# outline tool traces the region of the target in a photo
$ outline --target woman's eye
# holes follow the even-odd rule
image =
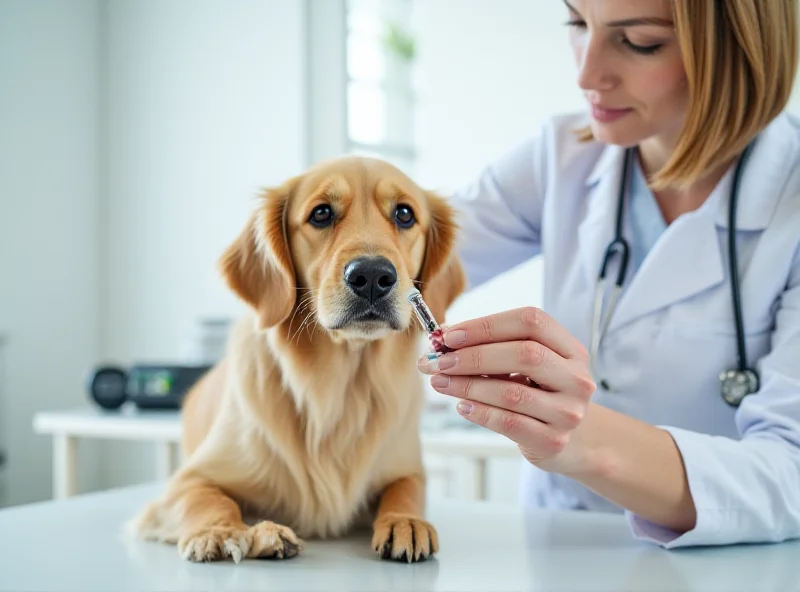
[[[629,49],[637,53],[644,55],[651,55],[657,52],[664,44],[638,45],[633,43],[629,40],[625,39],[623,42]]]
[[[399,205],[396,209],[394,214],[395,220],[398,225],[403,228],[407,228],[411,227],[415,223],[415,219],[414,214],[410,207],[403,205]]]
[[[309,217],[309,222],[313,225],[319,227],[324,227],[329,225],[333,220],[333,211],[329,205],[326,204],[315,207],[312,211]]]

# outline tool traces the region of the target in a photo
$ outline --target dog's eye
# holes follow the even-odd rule
[[[333,220],[333,211],[329,205],[325,204],[326,205],[320,205],[314,208],[310,214],[309,221],[312,225],[319,227],[324,227],[329,225]]]
[[[395,220],[398,225],[403,228],[407,228],[411,227],[415,223],[415,219],[414,214],[410,207],[403,205],[399,205],[396,209],[394,214]]]

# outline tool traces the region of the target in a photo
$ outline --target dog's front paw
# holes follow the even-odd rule
[[[263,521],[251,527],[244,526],[215,526],[183,536],[178,542],[178,550],[183,558],[195,562],[206,562],[231,558],[237,564],[244,558],[272,558],[279,559],[295,557],[302,549],[302,543],[290,528],[268,521]]]
[[[417,516],[391,513],[381,516],[374,522],[372,545],[374,551],[382,558],[408,562],[424,560],[438,551],[438,536],[434,527],[428,522]]]
[[[251,540],[251,545],[248,556],[254,557],[282,559],[295,557],[303,548],[303,543],[290,528],[270,521],[261,521],[250,528]]]
[[[177,543],[179,553],[184,559],[194,562],[204,562],[222,560],[230,557],[237,563],[250,552],[252,535],[246,525],[242,524],[241,526],[214,526],[182,536]]]

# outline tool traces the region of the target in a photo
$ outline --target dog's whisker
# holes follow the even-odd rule
[[[301,312],[301,319],[299,324],[296,328],[290,339],[290,342],[293,342],[298,334],[302,329],[303,325],[305,322],[305,317],[304,317]]]
[[[293,343],[295,339],[302,328],[303,324],[302,322],[300,325],[295,331],[292,335],[289,341]],[[299,345],[299,338],[297,341],[297,345]]]
[[[307,326],[309,321],[313,318],[316,323],[316,315],[313,314],[313,309],[303,316],[301,323],[289,341],[294,341],[295,336],[298,338],[297,343],[299,346],[299,336],[305,326]],[[308,336],[311,336],[310,332]]]
[[[309,322],[303,323],[310,339],[313,335],[313,331],[319,327],[319,318],[315,315],[310,315],[306,318]]]
[[[290,319],[288,326],[291,327],[298,312],[299,308],[300,307],[296,307]]]
[[[309,327],[309,323],[308,322],[304,322],[304,323],[298,330],[296,334],[297,340],[297,345],[301,344],[300,343],[300,339],[302,335],[303,331],[303,329],[307,329]],[[309,337],[312,335],[309,331]]]
[[[289,323],[288,326],[291,327],[293,323],[296,316],[300,310],[303,305],[302,299],[300,305],[296,307],[293,313]]]
[[[296,310],[296,312],[302,313],[313,303],[313,299],[307,299],[302,301],[301,301]]]
[[[302,314],[313,304],[313,299],[308,299],[308,300],[302,303],[301,304],[298,308],[298,309],[301,315]]]
[[[308,328],[309,338],[312,334],[313,330],[318,328],[319,326],[319,319],[315,316],[313,320],[313,325],[309,327]]]
[[[299,302],[294,311],[288,325],[290,331],[294,323],[295,319],[298,314],[302,316],[307,308],[313,304],[316,294],[320,290],[315,290],[307,288],[298,288],[298,290],[303,290],[307,293],[300,296]],[[290,343],[294,340],[294,338],[301,329],[303,325],[302,321],[299,328],[291,337],[287,331],[287,337]]]

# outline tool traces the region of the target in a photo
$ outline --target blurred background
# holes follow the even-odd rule
[[[395,162],[424,186],[448,194],[473,179],[487,163],[527,136],[542,119],[557,112],[583,108],[564,25],[567,15],[559,0],[0,0],[0,454],[0,505],[48,499],[53,494],[53,440],[32,430],[36,413],[90,407],[85,378],[101,364],[190,361],[210,324],[235,317],[242,307],[216,276],[216,257],[241,228],[259,190],[295,174],[320,159],[345,153],[371,154]],[[146,441],[83,440],[78,443],[77,487],[85,491],[151,480],[155,461]],[[461,299],[450,312],[451,321],[541,301],[540,262],[533,260]],[[489,497],[514,503],[518,460],[509,458],[490,465]]]

